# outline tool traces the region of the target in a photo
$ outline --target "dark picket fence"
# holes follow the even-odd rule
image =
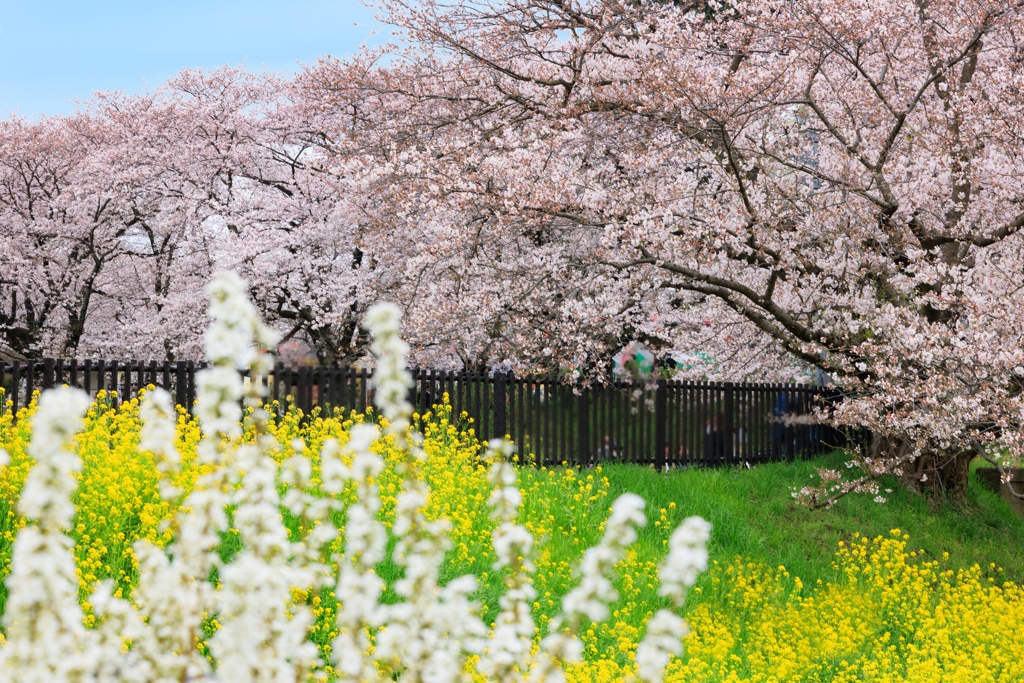
[[[0,363],[0,387],[4,392],[4,399],[0,404],[0,414],[9,409],[15,413],[29,402],[35,391],[65,384],[81,388],[92,396],[103,390],[109,395],[116,392],[110,399],[112,405],[116,405],[123,399],[137,396],[139,389],[148,385],[160,386],[168,390],[179,405],[190,407],[195,401],[195,371],[204,367],[206,363],[182,362],[171,363],[107,360],[74,360],[46,358],[40,361],[15,362],[10,364]]]
[[[422,415],[447,396],[455,423],[472,428],[482,440],[508,434],[537,465],[569,464],[579,467],[613,460],[663,467],[753,464],[813,455],[846,446],[862,446],[867,436],[811,422],[812,407],[837,400],[834,390],[793,384],[721,383],[661,380],[644,387],[618,381],[577,387],[552,378],[519,378],[510,374],[414,369],[415,388],[409,397]],[[0,386],[6,393],[0,411],[24,407],[36,390],[63,384],[80,387],[93,395],[104,389],[111,404],[137,395],[139,389],[152,384],[167,389],[178,404],[190,410],[195,400],[195,373],[206,363],[46,359],[33,362],[0,364]],[[340,366],[286,368],[279,365],[265,381],[269,398],[277,402],[279,412],[294,406],[308,414],[319,408],[364,411],[373,403],[369,370]]]

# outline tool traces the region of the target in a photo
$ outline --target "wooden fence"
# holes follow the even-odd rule
[[[644,387],[622,382],[574,386],[549,378],[522,378],[507,374],[414,369],[415,388],[409,397],[422,415],[447,396],[456,422],[473,428],[482,440],[508,435],[539,465],[566,463],[577,467],[610,460],[666,467],[760,463],[813,455],[864,440],[864,434],[851,435],[811,420],[812,407],[837,399],[833,390],[792,384],[719,383],[661,380]],[[6,393],[2,410],[24,407],[36,390],[62,384],[80,387],[94,395],[99,391],[116,392],[111,404],[137,395],[139,388],[152,384],[170,390],[176,402],[190,410],[195,400],[195,375],[206,363],[46,359],[27,363],[0,364],[0,386]],[[372,404],[371,371],[343,366],[287,368],[279,365],[265,381],[270,399],[277,401],[280,412],[293,405],[308,414],[316,408],[364,411]]]

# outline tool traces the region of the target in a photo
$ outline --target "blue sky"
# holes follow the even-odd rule
[[[387,31],[374,20],[374,12],[355,0],[246,0],[179,0],[174,2],[138,0],[134,2],[88,1],[0,0],[0,118],[15,112],[33,118],[43,114],[62,114],[74,111],[73,98],[86,99],[96,90],[120,90],[131,92],[155,86],[183,68],[245,63],[250,68],[292,72],[323,54],[342,56],[355,52],[363,42],[378,43],[387,39]]]

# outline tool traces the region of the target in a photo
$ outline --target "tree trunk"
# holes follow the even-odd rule
[[[941,450],[926,446],[916,458],[903,466],[900,475],[901,482],[910,489],[939,500],[962,502],[966,499],[970,464],[975,455],[973,451],[961,449],[949,450]],[[899,458],[910,452],[911,444],[901,439],[878,438],[872,448],[872,457]]]
[[[944,499],[956,502],[963,502],[966,498],[969,476],[969,468],[975,453],[968,450],[942,451],[927,449],[906,470],[904,477],[912,479],[916,482],[917,490],[927,493],[938,499]]]

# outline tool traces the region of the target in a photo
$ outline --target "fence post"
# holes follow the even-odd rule
[[[666,389],[666,380],[658,378],[655,393],[655,450],[654,464],[657,471],[664,471],[667,464],[667,451],[668,447],[666,431],[667,412]]]
[[[36,374],[35,369],[36,361],[30,360],[26,363],[26,373],[25,377],[26,383],[26,388],[25,404],[26,408],[31,402],[35,390]]]
[[[12,378],[12,385],[10,399],[12,402],[12,414],[16,415],[19,408],[20,371],[21,367],[21,363],[17,361],[14,361],[11,366]]]
[[[506,410],[507,390],[507,376],[504,370],[494,372],[493,411],[494,426],[493,433],[494,438],[504,439],[508,432],[507,425],[507,414]]]
[[[129,401],[131,398],[132,387],[131,374],[133,369],[133,365],[137,365],[137,361],[134,362],[129,360],[123,363],[122,388],[119,396],[120,400],[119,403],[123,403]]]
[[[176,376],[175,399],[176,404],[185,408],[190,412],[190,407],[187,403],[187,391],[186,364],[183,360],[176,363]]]
[[[726,462],[731,462],[735,455],[733,447],[733,414],[735,406],[735,386],[733,382],[724,382],[725,419],[724,432],[723,456]]]
[[[427,380],[425,372],[419,366],[409,369],[412,382],[407,393],[407,398],[415,413],[419,415],[421,420],[429,409],[427,406],[428,400]]]
[[[273,380],[271,383],[270,399],[274,402],[279,402],[279,396],[280,376],[283,365],[280,362],[276,362],[272,371]]]
[[[119,380],[119,367],[124,364],[120,363],[116,360],[109,361],[110,381],[108,395],[108,399],[110,407],[117,407],[120,403],[122,398],[120,394],[123,393],[120,387]],[[114,394],[117,394],[117,402],[114,401]]]
[[[190,415],[193,411],[196,395],[195,379],[196,373],[196,364],[192,361],[187,361],[187,374],[188,376],[187,381],[186,408]]]
[[[54,387],[54,358],[43,358],[43,366],[42,389],[49,389]]]
[[[577,406],[578,456],[578,464],[582,466],[587,464],[589,456],[589,399],[590,387],[582,386],[576,402]]]

